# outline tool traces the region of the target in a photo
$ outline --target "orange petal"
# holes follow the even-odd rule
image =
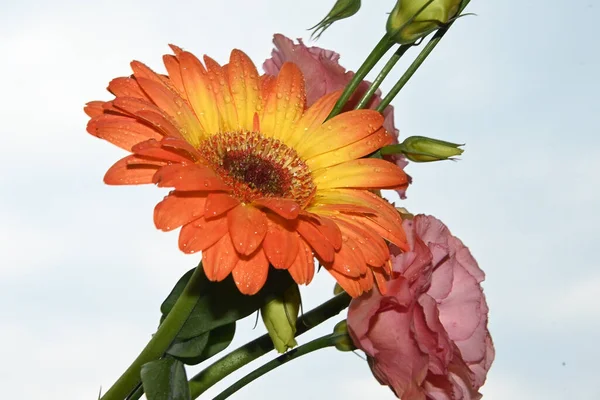
[[[318,190],[338,188],[363,188],[370,189],[393,188],[406,184],[408,182],[408,178],[401,168],[385,160],[369,158],[350,161],[335,166],[322,169],[314,172],[314,182],[317,186]]]
[[[196,164],[172,164],[161,168],[155,175],[153,181],[160,187],[172,187],[178,190],[187,191],[226,191],[230,190],[228,187],[212,169]]]
[[[141,142],[151,139],[159,140],[163,137],[160,133],[144,124],[141,123],[134,118],[120,115],[103,114],[96,117],[89,121],[88,126],[88,132],[130,152],[133,146]]]
[[[373,270],[373,274],[379,290],[381,294],[385,295],[387,291],[387,282],[389,279],[389,275],[386,274],[384,269],[382,268],[374,268]]]
[[[154,223],[157,228],[164,231],[170,231],[188,223],[204,215],[204,206],[206,202],[206,198],[205,194],[194,192],[172,192],[156,205],[154,211]]]
[[[364,292],[361,286],[358,278],[352,278],[338,272],[330,268],[326,267],[328,271],[336,280],[339,284],[351,297],[355,298],[359,296]]]
[[[226,218],[222,218],[207,220],[203,217],[201,217],[183,226],[180,232],[179,239],[179,248],[185,253],[192,253],[205,250],[221,239],[227,232],[227,227]]]
[[[238,117],[236,107],[232,100],[232,95],[229,87],[227,78],[221,66],[215,61],[208,56],[204,56],[204,61],[207,68],[207,74],[208,78],[212,83],[212,88],[221,118],[222,130],[229,131],[236,131],[240,129],[238,121]]]
[[[205,68],[202,64],[193,54],[184,51],[178,55],[183,83],[190,103],[204,131],[209,135],[216,134],[219,130],[219,114],[215,98],[212,89],[212,85],[208,79]]]
[[[119,77],[112,80],[109,84],[107,89],[116,97],[132,97],[142,99],[147,99],[147,97],[135,79],[128,77]]]
[[[372,271],[368,270],[365,274],[360,277],[358,282],[363,292],[367,292],[373,289],[374,280]]]
[[[181,137],[180,128],[175,126],[166,115],[163,111],[148,101],[129,97],[130,98],[120,98],[122,97],[114,99],[113,103],[115,107],[143,120],[151,125],[159,132],[163,132],[166,136]]]
[[[102,101],[92,101],[85,104],[84,111],[90,118],[96,117],[103,114],[104,112],[103,105],[106,103]]]
[[[137,144],[132,147],[132,151],[137,155],[147,157],[163,160],[171,162],[180,163],[192,162],[194,161],[178,153],[172,148],[163,149],[162,143],[154,139],[151,139]]]
[[[366,263],[372,266],[378,267],[383,265],[389,258],[389,249],[382,238],[370,229],[365,229],[361,226],[340,220],[336,221],[343,234],[355,241],[360,247],[361,251],[365,258]]]
[[[290,199],[276,198],[263,198],[253,201],[253,205],[260,206],[267,208],[272,211],[284,218],[292,220],[297,218],[300,210],[300,206],[295,201]]]
[[[181,135],[193,146],[197,147],[201,141],[206,136],[194,113],[183,98],[174,91],[170,90],[167,86],[161,84],[153,80],[142,78],[137,78],[138,82],[142,88],[156,105],[174,120],[180,129]]]
[[[269,94],[261,120],[261,131],[265,136],[279,139],[285,142],[286,138],[291,135],[291,128],[296,121],[301,117],[304,112],[306,100],[304,84],[304,78],[301,71],[295,64],[285,62],[282,67],[277,78],[275,86]]]
[[[330,218],[318,215],[314,215],[311,217],[316,217],[318,223],[314,223],[315,226],[332,245],[335,250],[339,250],[342,245],[342,236],[339,228],[336,223]]]
[[[240,50],[233,50],[231,53],[228,71],[228,79],[237,113],[240,129],[251,131],[253,127],[253,118],[255,113],[258,109],[259,101],[259,86],[257,69],[248,56]]]
[[[248,295],[254,295],[263,287],[267,279],[269,267],[269,263],[262,249],[260,248],[252,254],[247,256],[240,256],[239,260],[232,273],[234,281],[241,293]]]
[[[297,284],[309,284],[312,280],[314,276],[315,270],[313,253],[310,247],[302,238],[298,237],[298,253],[292,265],[288,269],[288,271]]]
[[[381,128],[384,119],[382,115],[376,111],[372,110],[354,110],[352,111],[340,114],[324,123],[312,134],[307,139],[300,142],[296,148],[299,155],[305,159],[309,159],[316,156],[338,149],[358,141],[370,135]]]
[[[323,262],[332,262],[334,259],[334,255],[335,251],[333,246],[319,230],[315,226],[315,225],[303,219],[298,220],[297,232],[302,236]]]
[[[208,196],[205,208],[205,214],[206,218],[213,218],[219,216],[235,207],[241,203],[236,199],[229,195],[225,193],[210,193]]]
[[[239,257],[233,246],[230,236],[226,234],[214,244],[203,251],[203,263],[204,271],[208,279],[212,281],[221,281],[227,277],[238,263]]]
[[[187,94],[184,87],[179,63],[177,57],[170,55],[163,55],[163,61],[172,84],[182,98],[187,100]]]
[[[291,148],[296,148],[301,141],[308,140],[311,136],[323,123],[329,115],[342,93],[342,89],[323,96],[312,105],[304,114],[294,127],[292,132],[286,142]]]
[[[296,258],[298,251],[298,243],[299,239],[297,234],[291,228],[289,222],[277,216],[270,216],[267,220],[267,232],[264,239],[263,246],[264,251],[270,263],[276,268],[281,269],[285,269],[289,268]]]
[[[382,128],[374,133],[358,141],[331,152],[325,153],[306,160],[307,165],[314,171],[323,168],[343,163],[344,162],[360,158],[375,152],[382,147],[393,143],[393,137]]]
[[[227,213],[229,232],[236,250],[243,255],[248,255],[256,251],[265,237],[267,229],[267,219],[264,213],[251,205],[247,205],[242,203]]]
[[[259,89],[260,87],[259,98],[260,106],[257,110],[264,110],[264,109],[269,98],[270,93],[274,90],[277,81],[276,77],[269,75],[263,75],[259,77]]]
[[[367,271],[367,267],[365,258],[358,243],[346,236],[344,236],[344,242],[340,250],[335,253],[334,261],[327,264],[331,269],[348,276],[355,278],[359,277]]]
[[[153,182],[153,177],[162,165],[152,165],[149,161],[141,159],[133,154],[117,161],[106,173],[104,177],[104,183],[111,185],[128,185],[147,184]],[[161,162],[163,166],[167,162]],[[135,164],[130,164],[134,160]]]

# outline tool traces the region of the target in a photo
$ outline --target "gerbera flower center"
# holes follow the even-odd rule
[[[273,197],[293,199],[303,206],[307,205],[314,194],[316,188],[313,182],[310,169],[298,155],[295,150],[287,146],[277,139],[265,137],[256,132],[225,132],[212,136],[201,143],[198,149],[204,160],[232,187],[234,196],[246,202],[265,197]]]

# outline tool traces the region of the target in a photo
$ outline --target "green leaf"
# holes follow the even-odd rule
[[[232,342],[235,332],[236,324],[234,322],[229,324],[222,326],[191,339],[180,341],[175,341],[167,351],[167,354],[173,356],[187,365],[196,365],[218,353],[225,349]]]
[[[200,290],[202,294],[188,319],[177,336],[178,341],[195,338],[218,327],[226,325],[248,316],[260,308],[263,304],[274,296],[282,293],[294,283],[288,272],[271,268],[267,282],[263,288],[257,294],[250,296],[242,294],[236,286],[231,276],[220,282],[212,282],[205,279],[201,284]],[[191,276],[191,270],[179,280],[167,298],[161,306],[162,317],[161,322],[171,309]]]
[[[143,365],[141,371],[142,382],[144,391],[148,400],[191,400],[191,396],[189,388],[185,369],[183,363],[170,357],[167,357],[162,359],[150,362]]]

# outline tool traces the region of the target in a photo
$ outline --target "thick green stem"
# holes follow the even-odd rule
[[[386,64],[367,91],[363,96],[355,108],[355,109],[359,109],[366,108],[372,97],[386,77],[400,59],[412,45],[401,45]]]
[[[163,355],[181,329],[197,302],[200,296],[198,281],[203,275],[201,264],[194,271],[189,281],[173,307],[161,325],[143,350],[133,362],[114,384],[101,398],[101,400],[123,400],[136,388],[140,381],[140,375],[141,367],[148,362],[158,359]]]
[[[455,21],[455,20],[445,26],[439,29],[417,57],[382,101],[375,110],[382,112],[391,102],[413,75],[441,40],[446,33]],[[470,0],[463,0],[460,8],[458,14],[466,7]]]
[[[215,362],[193,377],[189,382],[191,395],[194,400],[216,383],[233,372],[270,351],[274,348],[272,341],[268,334],[266,334],[238,348]],[[296,336],[300,335],[339,313],[349,306],[351,298],[348,294],[344,292],[308,312],[298,319]]]
[[[329,115],[328,119],[332,118],[341,112],[343,108],[361,82],[363,81],[366,76],[377,63],[393,45],[394,43],[386,33],[375,47],[361,66],[356,72],[349,84],[348,84]]]
[[[294,349],[268,362],[262,366],[251,372],[230,386],[212,400],[224,400],[251,382],[278,367],[297,358],[323,348],[329,347],[334,345],[334,339],[338,336],[344,336],[346,335],[334,334],[328,334],[328,335],[318,338]]]

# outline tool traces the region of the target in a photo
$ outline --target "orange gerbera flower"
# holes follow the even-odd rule
[[[204,271],[209,279],[220,282],[231,273],[240,292],[253,295],[265,284],[270,264],[279,269],[287,269],[297,284],[307,284],[313,279],[315,256],[349,294],[356,296],[372,288],[374,280],[382,281],[390,267],[387,240],[406,250],[407,244],[399,215],[391,205],[368,190],[399,187],[407,184],[407,177],[401,169],[388,161],[363,157],[390,143],[391,138],[382,127],[383,117],[373,110],[350,111],[325,121],[339,96],[339,92],[324,96],[306,111],[303,75],[294,63],[286,63],[277,77],[260,76],[251,60],[240,50],[232,50],[229,64],[223,66],[204,56],[204,65],[192,54],[172,46],[175,55],[164,55],[168,75],[159,75],[137,61],[132,62],[133,76],[113,79],[107,88],[116,98],[110,102],[88,102],[85,111],[91,117],[87,131],[132,153],[112,166],[103,179],[109,185],[153,184],[174,189],[154,210],[156,228],[167,231],[180,227],[179,248],[186,253],[202,251]]]

